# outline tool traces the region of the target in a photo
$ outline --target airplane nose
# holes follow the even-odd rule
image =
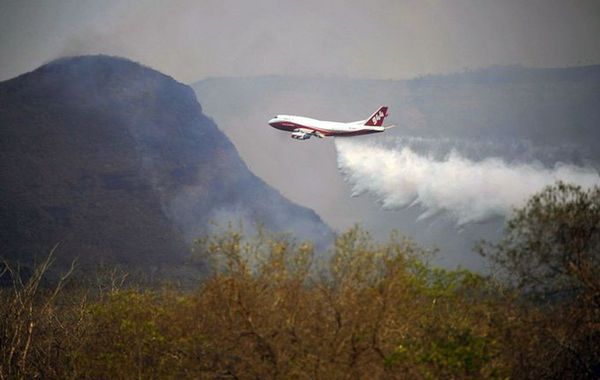
[[[269,120],[268,123],[270,125],[272,125],[277,122],[277,118],[273,118]]]

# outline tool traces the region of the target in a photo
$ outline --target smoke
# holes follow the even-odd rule
[[[357,196],[366,193],[374,195],[386,209],[395,209],[419,205],[425,210],[418,219],[424,219],[440,213],[447,213],[460,225],[488,220],[494,217],[504,217],[510,215],[513,208],[522,206],[530,196],[558,180],[576,184],[586,188],[600,184],[600,177],[597,171],[588,166],[578,166],[571,164],[555,163],[553,167],[547,167],[538,161],[527,163],[508,163],[500,158],[487,158],[477,161],[467,158],[453,149],[444,157],[440,158],[433,155],[417,152],[407,145],[391,148],[368,141],[344,140],[336,139],[338,167],[345,180],[352,188],[352,195]]]

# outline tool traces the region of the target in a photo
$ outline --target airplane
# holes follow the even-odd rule
[[[395,126],[383,127],[384,118],[388,116],[388,106],[382,106],[367,119],[348,123],[325,121],[318,120],[306,117],[286,115],[278,115],[267,122],[272,127],[281,130],[291,132],[291,138],[299,140],[306,140],[313,136],[320,138],[327,136],[343,137],[369,134],[382,132]]]

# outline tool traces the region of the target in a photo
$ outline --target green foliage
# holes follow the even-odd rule
[[[192,370],[202,362],[190,360],[189,356],[204,348],[204,339],[196,330],[188,328],[194,324],[192,319],[194,315],[191,300],[176,293],[164,292],[146,292],[133,290],[115,292],[89,306],[90,330],[82,347],[76,354],[80,375],[86,378],[99,378],[103,377],[120,378],[126,373],[141,378],[176,378],[185,375],[185,370]]]
[[[386,362],[387,366],[398,365],[401,361],[408,365],[416,365],[418,373],[424,378],[498,378],[498,369],[490,365],[496,348],[490,342],[488,337],[478,335],[468,328],[462,330],[446,325],[441,326],[428,326],[426,339],[419,340],[413,339],[407,339],[399,345]]]

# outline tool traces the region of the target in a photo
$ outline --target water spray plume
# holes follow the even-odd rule
[[[352,188],[352,195],[357,196],[366,193],[375,195],[385,209],[397,209],[419,205],[425,210],[419,218],[423,219],[444,212],[454,218],[459,225],[483,221],[498,216],[503,217],[509,215],[514,208],[522,206],[529,197],[546,186],[560,180],[589,188],[600,184],[600,177],[597,171],[592,168],[557,163],[554,167],[548,168],[539,163],[509,164],[499,158],[488,158],[481,161],[473,161],[452,150],[443,160],[417,153],[407,146],[396,149],[385,147],[369,142],[360,142],[348,140],[336,140],[338,167],[345,180]]]

